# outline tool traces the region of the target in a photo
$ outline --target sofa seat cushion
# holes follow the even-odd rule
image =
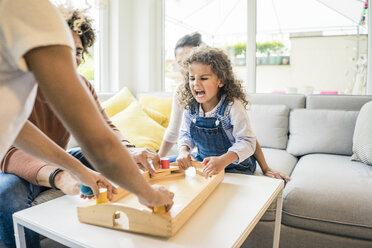
[[[362,163],[351,161],[349,156],[322,154],[313,154],[302,157],[298,162],[292,174],[292,180],[285,185],[284,194],[282,223],[289,226],[331,234],[363,239],[372,240],[372,167]]]
[[[284,173],[288,175],[291,175],[292,171],[294,168],[298,160],[296,157],[290,154],[284,150],[268,148],[262,148],[263,153],[266,161],[269,167],[277,171]],[[262,175],[262,171],[259,165],[257,164],[255,175]]]
[[[262,148],[265,158],[266,161],[269,167],[275,170],[283,173],[289,175],[291,175],[292,171],[294,168],[297,162],[297,158],[288,153],[284,150],[275,149],[269,148]],[[269,207],[261,219],[261,220],[266,221],[275,221],[276,199]],[[261,176],[263,176],[261,168],[257,165],[254,175]]]

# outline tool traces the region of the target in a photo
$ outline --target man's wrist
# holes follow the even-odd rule
[[[63,171],[62,169],[58,168],[56,169],[50,174],[49,179],[49,183],[51,188],[59,190],[59,189],[56,185],[56,177],[62,173]]]

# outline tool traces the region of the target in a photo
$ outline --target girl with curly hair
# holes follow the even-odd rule
[[[179,104],[185,106],[184,117],[178,142],[179,146],[179,154],[177,160],[178,165],[185,169],[191,166],[191,160],[196,160],[204,163],[204,176],[211,176],[218,173],[223,169],[227,172],[247,174],[253,174],[256,168],[256,160],[253,155],[256,149],[256,138],[251,128],[246,106],[248,102],[240,81],[235,78],[230,61],[225,53],[219,49],[207,47],[194,48],[193,52],[184,62],[184,82],[178,93]],[[289,179],[284,175],[280,175],[266,166],[274,175],[284,179]],[[191,150],[197,146],[197,153],[192,154]]]

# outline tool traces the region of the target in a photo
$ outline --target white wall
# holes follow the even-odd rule
[[[285,90],[289,87],[294,87],[298,89],[298,92],[305,92],[305,86],[313,86],[314,92],[327,91],[332,91],[336,90],[340,93],[350,93],[355,75],[356,40],[356,36],[325,36],[321,37],[295,37],[291,38],[290,65],[280,65],[276,66],[264,65],[258,65],[256,75],[257,75],[256,82],[257,92],[269,92],[277,90]],[[365,36],[360,38],[359,49],[361,55],[367,53],[367,40]]]
[[[106,70],[103,77],[102,91],[116,91],[127,85],[134,95],[139,92],[148,91],[159,91],[162,89],[163,67],[162,58],[163,54],[162,13],[162,0],[111,0],[107,9],[108,31],[107,47],[104,47],[104,52],[108,52]]]

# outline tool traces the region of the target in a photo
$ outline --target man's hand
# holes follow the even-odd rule
[[[54,180],[56,187],[66,194],[71,195],[75,195],[80,194],[80,197],[85,199],[86,198],[93,198],[93,196],[88,197],[80,193],[80,185],[81,183],[76,176],[73,175],[66,171],[62,171],[57,174]],[[101,188],[106,188],[107,190],[107,196],[110,201],[112,198],[112,194],[117,194],[118,190],[105,178],[99,173],[88,169],[89,170],[91,175],[94,179],[96,183],[94,190]],[[95,196],[98,197],[97,192],[95,192]]]
[[[154,170],[149,162],[150,159],[155,169],[159,169],[160,167],[160,158],[158,154],[149,148],[131,148],[129,149],[128,149],[134,160],[139,168],[145,171],[148,171],[152,176],[156,174]]]
[[[153,196],[151,200],[146,200],[142,198],[139,198],[140,203],[152,209],[155,207],[165,206],[166,207],[166,211],[169,211],[173,205],[173,203],[174,193],[168,191],[165,187],[157,185],[152,185],[152,190],[153,188],[154,192],[152,195]]]
[[[71,195],[76,195],[80,193],[80,183],[77,179],[77,178],[72,175],[67,171],[61,171],[56,175],[54,180],[55,186],[61,190],[64,194]]]

